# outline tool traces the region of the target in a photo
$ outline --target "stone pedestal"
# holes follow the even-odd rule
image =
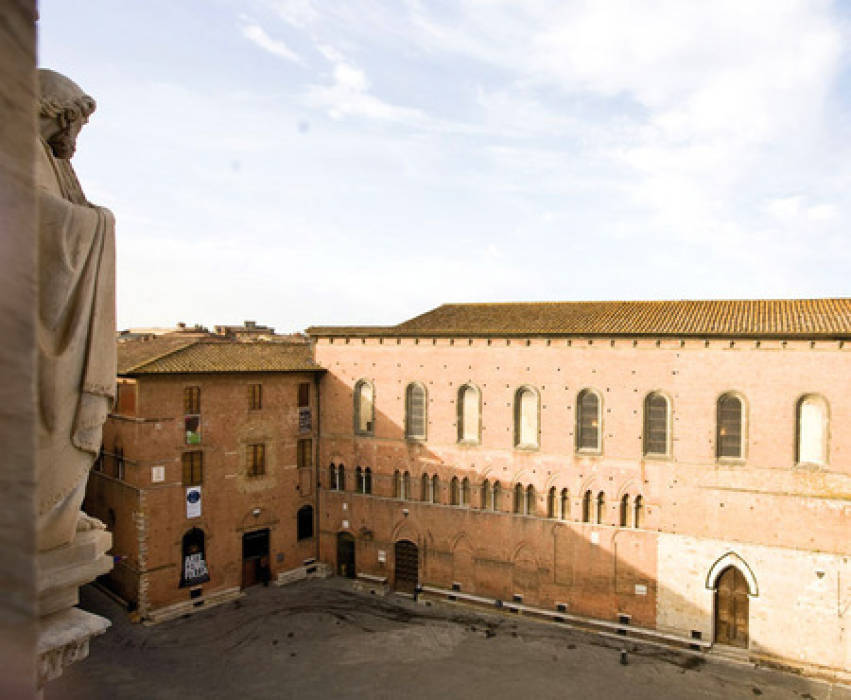
[[[113,565],[112,556],[105,554],[112,544],[112,536],[100,522],[83,515],[80,520],[80,526],[72,543],[46,552],[39,553],[37,560],[38,602],[40,619],[37,645],[38,663],[38,688],[62,674],[63,667],[87,657],[90,638],[103,633],[112,624],[107,619],[76,608],[79,587],[110,571]]]

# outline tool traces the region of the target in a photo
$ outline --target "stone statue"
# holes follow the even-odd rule
[[[97,105],[69,78],[49,70],[40,70],[39,141],[36,158],[36,173],[39,239],[38,244],[38,379],[39,419],[37,488],[38,498],[38,550],[43,552],[72,543],[78,531],[93,527],[92,521],[80,512],[88,474],[101,445],[102,427],[114,398],[116,375],[115,328],[115,255],[114,218],[110,211],[88,202],[69,160],[75,153],[77,136]]]

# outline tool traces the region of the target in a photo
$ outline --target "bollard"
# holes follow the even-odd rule
[[[626,649],[621,649],[620,654],[620,664],[623,665],[628,665],[628,653]]]

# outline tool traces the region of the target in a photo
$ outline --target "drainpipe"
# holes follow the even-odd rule
[[[320,474],[319,451],[319,441],[321,432],[320,427],[320,394],[319,389],[321,378],[321,373],[314,372],[315,419],[314,442],[313,450],[314,454],[314,489],[315,495],[314,518],[314,532],[316,544],[316,551],[315,558],[317,562],[320,561],[320,537],[319,533],[320,513]]]

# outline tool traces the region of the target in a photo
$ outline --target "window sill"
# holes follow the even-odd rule
[[[537,444],[519,444],[514,446],[514,449],[522,451],[538,451],[541,447]]]
[[[408,442],[417,443],[425,443],[428,439],[424,436],[412,436],[406,435],[404,439]]]
[[[374,432],[361,432],[355,431],[354,435],[356,436],[354,437],[374,437]]]
[[[583,448],[575,451],[576,456],[583,457],[595,457],[602,456],[602,450],[600,449]]]
[[[481,446],[481,440],[466,439],[456,441],[459,446],[472,447]]]
[[[670,461],[672,458],[671,454],[667,453],[647,453],[643,455],[645,460],[662,461]]]
[[[743,457],[716,457],[716,464],[720,466],[734,466],[743,465],[746,463],[746,459]]]

